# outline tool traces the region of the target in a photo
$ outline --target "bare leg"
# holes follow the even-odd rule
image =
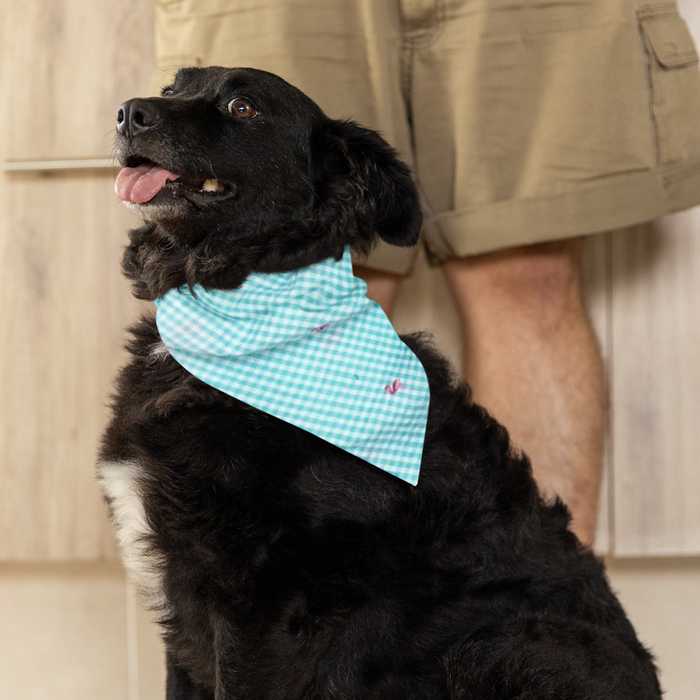
[[[365,281],[368,289],[367,294],[368,297],[379,304],[388,316],[390,317],[394,307],[402,279],[402,275],[377,270],[360,266],[354,266],[354,274]]]
[[[573,512],[573,529],[583,542],[592,543],[595,533],[606,410],[606,398],[603,365],[596,339],[580,296],[580,240],[570,240],[530,246],[449,261],[443,269],[460,313],[462,323],[464,375],[473,388],[475,400],[483,405],[508,428],[515,441],[531,458],[536,481],[547,496],[558,494]]]

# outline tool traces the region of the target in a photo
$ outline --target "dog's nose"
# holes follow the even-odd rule
[[[128,136],[133,136],[153,128],[159,120],[159,115],[156,106],[147,99],[132,99],[122,104],[117,113],[117,131]]]

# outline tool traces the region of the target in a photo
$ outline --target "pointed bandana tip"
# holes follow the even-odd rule
[[[366,297],[366,284],[353,276],[350,253],[348,248],[339,262],[329,259],[303,269],[285,273],[252,273],[240,288],[233,290],[210,290],[195,284],[194,296],[186,285],[156,299],[158,328],[165,346],[178,363],[204,382],[233,397],[311,433],[415,486],[418,480],[430,397],[427,379],[422,364],[398,336],[380,307]]]

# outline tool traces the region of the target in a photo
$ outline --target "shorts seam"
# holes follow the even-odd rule
[[[658,3],[660,4],[648,5],[636,11],[637,18],[640,20],[656,18],[667,16],[678,16],[679,14],[675,4],[673,3]]]
[[[411,148],[415,151],[415,145],[413,135],[412,100],[413,66],[413,50],[409,45],[403,44],[401,48],[400,70],[401,78],[401,91],[403,98],[408,120],[411,136]]]
[[[666,171],[662,174],[664,186],[668,188],[675,186],[678,183],[695,175],[700,171],[700,158],[689,163],[677,164],[670,166],[666,166]]]
[[[657,167],[662,161],[662,140],[661,127],[656,112],[655,106],[658,95],[654,79],[654,65],[655,59],[653,53],[653,48],[649,39],[644,32],[640,19],[641,10],[638,13],[638,29],[642,43],[647,62],[647,67],[646,74],[649,99],[648,103],[649,117],[651,122],[654,139],[655,156]]]
[[[434,46],[444,31],[444,27],[447,14],[445,0],[435,0],[434,9],[432,14],[433,22],[428,32],[424,33],[415,32],[415,36],[411,36],[411,31],[403,31],[403,46],[414,51],[422,51]],[[405,16],[402,6],[401,15],[402,24],[405,25]]]

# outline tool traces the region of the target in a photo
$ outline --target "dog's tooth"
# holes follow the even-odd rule
[[[219,181],[215,179],[206,179],[202,186],[202,190],[211,192],[215,192],[224,190],[224,185]]]

